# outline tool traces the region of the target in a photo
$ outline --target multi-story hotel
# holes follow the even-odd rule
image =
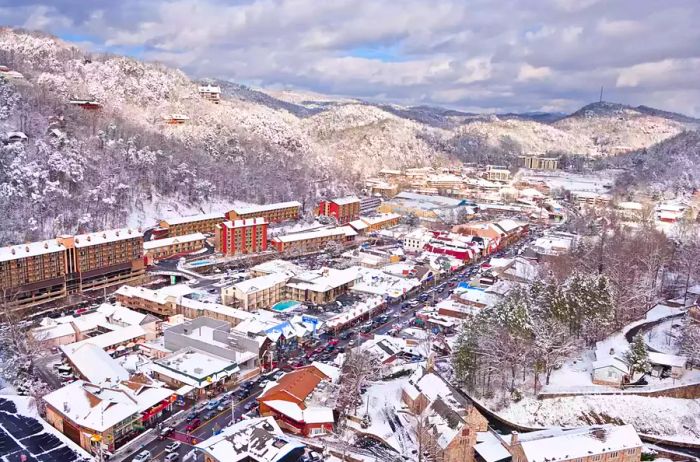
[[[275,237],[271,242],[278,252],[282,252],[291,250],[304,251],[309,251],[321,249],[331,241],[342,243],[349,237],[347,233],[352,232],[352,236],[358,234],[349,227],[339,227],[337,228],[325,229],[291,234]]]
[[[291,220],[295,220],[300,219],[302,204],[296,201],[285,202],[269,204],[240,207],[236,207],[226,213],[226,218],[230,220],[236,220],[262,217],[269,223],[273,223]]]
[[[66,248],[55,239],[49,240],[0,248],[0,303],[5,303],[14,308],[26,308],[58,299],[66,295]]]
[[[113,285],[137,280],[144,275],[143,248],[143,236],[141,232],[129,229],[121,229],[73,236],[62,236],[55,239],[0,248],[0,301],[17,310],[29,308],[61,298],[69,294],[104,288]]]
[[[230,221],[226,221],[217,225],[215,234],[216,244],[216,250],[226,255],[234,255],[261,252],[267,250],[267,221],[263,217],[254,218]]]
[[[99,289],[139,279],[145,273],[143,257],[143,233],[126,228],[72,236],[62,236],[57,239],[66,249],[67,276],[66,280],[68,293],[79,293],[83,291]]]
[[[345,224],[351,221],[358,219],[360,214],[360,200],[354,196],[349,196],[320,202],[318,207],[317,214],[319,216],[326,216],[335,218],[339,224]]]
[[[209,214],[204,214],[160,220],[159,225],[161,228],[167,230],[167,236],[172,237],[181,236],[195,233],[214,234],[217,225],[226,220],[222,213],[211,213]]]
[[[529,169],[542,170],[557,170],[559,166],[559,159],[555,157],[541,157],[533,155],[528,156],[521,156],[520,158],[522,166]]]
[[[162,239],[155,239],[150,241],[144,242],[144,253],[148,264],[152,264],[154,261],[178,255],[185,254],[201,250],[204,246],[207,237],[201,233],[194,233],[186,235]]]

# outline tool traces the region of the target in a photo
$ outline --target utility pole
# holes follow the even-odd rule
[[[602,86],[601,86],[600,91],[600,95],[599,102],[601,102],[602,104],[603,98],[603,91],[604,87]]]

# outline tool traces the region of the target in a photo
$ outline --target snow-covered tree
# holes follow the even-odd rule
[[[630,367],[631,376],[634,376],[635,372],[647,372],[650,368],[648,350],[641,332],[634,337],[629,349],[625,354],[625,358]]]

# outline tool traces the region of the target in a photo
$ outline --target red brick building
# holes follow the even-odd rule
[[[351,196],[340,198],[338,198],[326,201],[321,201],[318,206],[317,215],[320,216],[326,216],[335,218],[339,224],[345,224],[358,219],[360,214],[360,201],[357,197]]]
[[[268,223],[263,217],[242,220],[226,221],[216,226],[216,250],[226,255],[232,255],[261,252],[267,250],[267,231]]]

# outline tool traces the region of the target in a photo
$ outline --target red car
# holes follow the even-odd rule
[[[328,344],[334,346],[338,344],[339,343],[339,339],[334,338],[330,340]]]
[[[198,418],[196,418],[190,422],[186,427],[186,431],[189,432],[191,432],[201,425],[201,420]]]

